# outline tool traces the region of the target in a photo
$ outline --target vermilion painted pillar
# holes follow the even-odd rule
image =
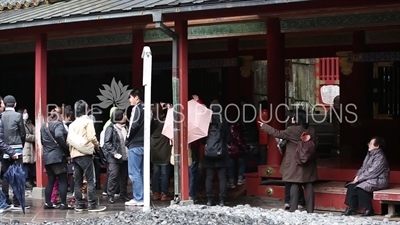
[[[143,76],[143,59],[141,58],[142,50],[143,52],[144,43],[143,30],[133,30],[132,35],[132,46],[133,50],[132,67],[132,77],[131,84],[133,88],[137,87],[141,87],[143,86],[142,82]]]
[[[241,90],[239,86],[240,83],[242,87],[246,86],[241,83],[242,78],[240,74],[240,68],[238,64],[238,66],[232,67],[228,67],[227,69],[227,73],[223,79],[223,82],[226,83],[227,97],[223,100],[226,100],[225,104],[229,104],[232,103],[236,104],[241,96],[240,97],[237,90]],[[232,38],[228,40],[228,52],[229,58],[238,58],[239,54],[239,46],[238,39],[236,38]],[[228,107],[227,110],[227,116],[229,120],[234,121],[237,117],[238,119],[239,114],[238,110],[234,107]]]
[[[47,34],[41,34],[36,37],[35,58],[35,121],[36,153],[36,177],[37,187],[41,188],[45,187],[47,180],[44,173],[44,167],[42,159],[42,148],[40,138],[40,129],[44,121],[47,117],[47,58]]]
[[[179,69],[178,74],[180,81],[179,90],[180,100],[180,104],[184,107],[180,108],[184,118],[180,124],[180,140],[181,169],[180,167],[181,175],[181,196],[182,200],[189,200],[189,178],[188,155],[188,111],[187,107],[188,97],[188,32],[188,26],[187,21],[175,21],[175,31],[179,37],[178,46],[178,61]]]
[[[285,67],[284,44],[284,34],[281,33],[279,18],[270,18],[267,22],[267,79],[268,99],[270,106],[270,114],[272,118],[270,125],[276,129],[285,130],[285,124],[278,122],[285,120],[285,108],[283,105],[285,102]],[[267,165],[272,166],[281,165],[282,157],[278,150],[276,141],[274,137],[270,136],[269,141],[267,155]]]
[[[357,105],[357,116],[360,121],[367,115],[367,109],[366,107],[367,103],[367,99],[365,96],[367,92],[367,80],[365,76],[367,73],[366,68],[366,63],[362,62],[354,63],[353,67],[353,71],[350,76],[357,84],[358,90],[356,94],[355,104]],[[366,47],[366,40],[365,31],[355,31],[353,34],[353,51],[356,53],[364,52]]]
[[[368,115],[367,108],[367,98],[365,97],[367,92],[367,76],[366,78],[367,70],[366,63],[358,62],[354,62],[351,74],[347,75],[340,74],[340,93],[341,91],[340,99],[342,106],[343,120],[341,124],[340,135],[340,144],[341,148],[340,157],[342,162],[351,163],[355,161],[359,161],[359,156],[365,154],[366,147],[365,144],[369,141],[367,136],[364,135],[366,130],[361,127],[354,126],[353,121],[358,121],[357,124],[362,124],[363,120]],[[366,40],[364,31],[355,31],[353,34],[353,44],[352,49],[354,53],[364,52]],[[351,113],[348,112],[356,112],[357,118]],[[352,106],[356,105],[357,109]]]

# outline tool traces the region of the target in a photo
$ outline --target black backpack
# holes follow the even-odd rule
[[[208,135],[206,142],[204,153],[204,157],[205,156],[209,158],[218,159],[223,157],[223,153],[225,142],[222,133],[222,124],[211,124],[209,128]]]

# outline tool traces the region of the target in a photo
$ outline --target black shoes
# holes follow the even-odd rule
[[[214,199],[209,198],[207,202],[207,206],[214,206],[215,204],[213,200]],[[222,207],[226,205],[226,203],[224,199],[220,199],[219,203],[219,207],[220,206]]]
[[[342,213],[342,215],[347,216],[356,215],[357,213],[356,209],[352,208],[348,207],[344,213]],[[361,215],[361,216],[366,217],[370,216],[374,216],[374,210],[372,209],[366,209]]]
[[[365,217],[370,216],[374,216],[374,210],[372,209],[368,209],[364,211],[361,216]]]
[[[342,213],[342,215],[347,216],[356,215],[357,214],[356,209],[348,207],[345,211],[346,212]]]
[[[129,197],[125,196],[120,196],[120,200],[125,201],[123,202],[127,202],[131,200]]]
[[[108,201],[110,204],[114,204],[115,203],[114,198],[113,196],[110,196],[108,200]]]

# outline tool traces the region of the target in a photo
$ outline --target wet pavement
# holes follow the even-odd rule
[[[23,214],[22,211],[12,211],[0,214],[0,222],[5,222],[18,221],[21,223],[33,223],[52,222],[63,221],[73,219],[97,217],[105,215],[112,215],[120,211],[125,211],[142,210],[142,208],[133,206],[125,207],[124,203],[116,197],[116,204],[108,204],[106,197],[101,196],[101,191],[97,195],[101,206],[102,205],[107,206],[107,210],[103,212],[91,213],[86,211],[82,212],[75,212],[75,210],[65,210],[55,209],[47,210],[43,209],[43,199],[37,199],[27,198],[27,204],[31,206],[30,209],[26,209],[26,214]],[[236,197],[228,200],[227,205],[232,206],[248,204],[254,207],[259,207],[267,209],[276,208],[282,208],[283,204],[282,200],[259,197]],[[152,207],[157,208],[162,207],[166,207],[170,205],[170,201],[152,201]],[[203,196],[197,204],[203,204],[207,203]],[[383,220],[384,216],[374,216],[372,219]],[[392,218],[390,219],[400,221],[400,218]],[[340,212],[332,212],[336,215],[340,215]],[[318,213],[324,213],[327,211],[318,211]]]

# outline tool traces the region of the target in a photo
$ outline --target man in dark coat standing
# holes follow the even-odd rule
[[[17,163],[18,164],[22,165],[22,156],[23,148],[25,143],[26,133],[24,124],[22,114],[15,111],[16,104],[16,100],[13,96],[9,95],[4,98],[5,110],[2,114],[2,117],[4,129],[4,142],[12,148],[13,148],[18,156]],[[9,183],[7,179],[3,179],[2,190],[5,195],[7,199],[7,203],[11,206],[11,202],[9,199]],[[14,162],[8,155],[4,155],[2,163],[4,168],[5,173],[8,169]],[[13,196],[13,200],[12,203],[16,209],[20,209],[20,204],[16,196]]]

